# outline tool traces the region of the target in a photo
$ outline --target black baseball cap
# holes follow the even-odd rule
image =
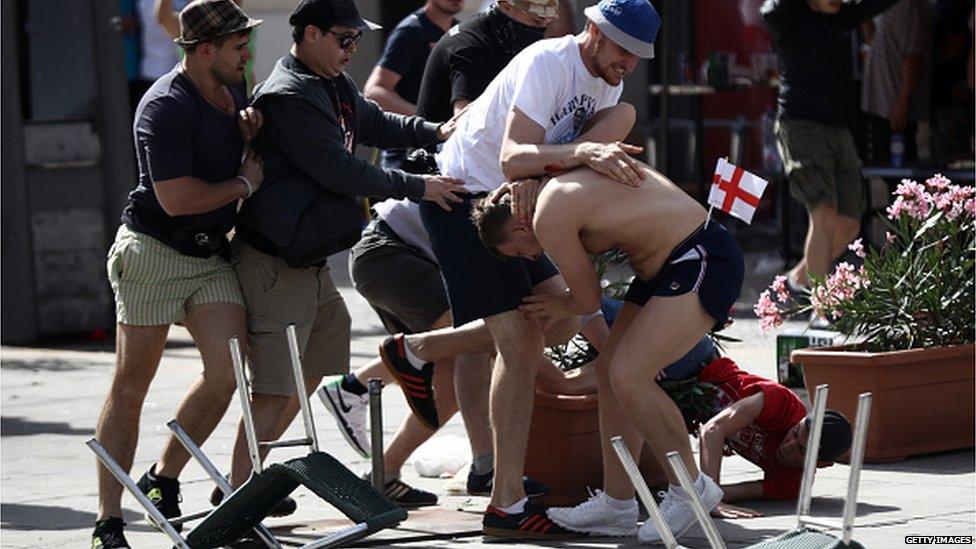
[[[302,0],[290,15],[289,24],[295,27],[313,25],[322,30],[327,30],[334,25],[367,30],[377,30],[383,28],[377,24],[361,17],[354,0]]]
[[[852,440],[852,430],[850,424],[843,414],[833,410],[825,410],[818,455],[818,461],[834,462],[850,448]],[[804,421],[808,434],[812,426],[812,414],[806,417]]]

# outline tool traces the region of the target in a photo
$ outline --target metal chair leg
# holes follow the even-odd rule
[[[847,545],[851,543],[854,521],[856,516],[857,498],[860,475],[863,463],[872,397],[871,393],[862,393],[859,397],[851,457],[848,483],[847,498],[844,506],[842,523],[843,531],[843,542]]]
[[[691,501],[694,512],[707,538],[712,549],[727,549],[716,527],[695,488],[694,483],[678,452],[672,451],[667,453],[667,458],[678,479],[681,486],[688,495]]]
[[[151,519],[172,541],[175,547],[182,549],[191,549],[186,542],[169,522],[138,487],[130,477],[100,443],[93,438],[86,443],[96,455],[100,461],[127,490],[131,493],[145,510]]]
[[[655,501],[640,472],[624,440],[620,436],[616,436],[611,439],[611,443],[635,489],[638,496],[648,512],[650,519],[661,535],[662,541],[667,549],[675,549],[680,547],[670,529],[666,524]]]

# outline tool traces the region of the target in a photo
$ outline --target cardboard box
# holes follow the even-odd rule
[[[780,384],[793,388],[804,388],[802,366],[790,362],[790,355],[793,350],[803,348],[827,346],[834,344],[841,336],[839,332],[817,329],[788,329],[781,332],[777,337],[776,344],[777,380]]]

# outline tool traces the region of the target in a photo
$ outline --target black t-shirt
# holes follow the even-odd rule
[[[133,128],[139,171],[139,184],[130,194],[121,219],[131,229],[154,237],[186,253],[192,253],[177,246],[173,239],[188,237],[192,240],[194,233],[207,233],[219,240],[234,224],[237,205],[233,202],[207,213],[171,217],[162,209],[152,183],[190,175],[209,183],[221,183],[234,177],[239,172],[243,145],[235,113],[246,105],[246,93],[243,85],[229,88],[235,104],[234,115],[221,112],[207,101],[188,77],[177,67],[153,83],[137,106]]]
[[[433,122],[445,122],[453,116],[453,104],[460,100],[473,101],[484,91],[492,80],[524,47],[541,38],[544,30],[523,25],[509,18],[496,7],[478,14],[451,28],[433,49],[427,62],[417,104],[417,115]]]
[[[830,15],[813,11],[806,0],[766,0],[759,11],[775,39],[781,74],[781,82],[778,98],[780,116],[790,119],[802,119],[840,127],[848,126],[852,120],[854,100],[851,33],[858,25],[890,7],[897,0],[862,0],[856,3],[844,3],[836,14]]]
[[[399,96],[412,103],[416,103],[426,63],[433,46],[443,35],[444,31],[429,19],[421,8],[405,18],[396,26],[387,39],[383,54],[377,65],[399,74],[401,78],[394,89]]]

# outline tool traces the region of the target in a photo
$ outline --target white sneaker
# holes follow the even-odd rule
[[[671,486],[667,492],[659,507],[662,517],[676,539],[684,535],[697,521],[689,496],[681,487]],[[706,510],[710,512],[720,503],[723,496],[723,491],[710,477],[702,473],[700,477],[702,487],[696,487]],[[652,520],[647,519],[638,531],[638,540],[644,543],[662,543],[662,538]]]
[[[356,395],[341,388],[342,375],[334,377],[316,391],[318,395],[336,421],[340,431],[351,446],[364,458],[370,457],[370,440],[367,434],[366,422],[369,398],[368,394]]]
[[[619,537],[634,536],[637,530],[638,516],[638,507],[635,499],[630,501],[631,505],[625,510],[619,510],[611,507],[606,494],[598,489],[588,500],[574,507],[554,507],[547,510],[549,518],[558,525],[569,530],[590,534]]]

